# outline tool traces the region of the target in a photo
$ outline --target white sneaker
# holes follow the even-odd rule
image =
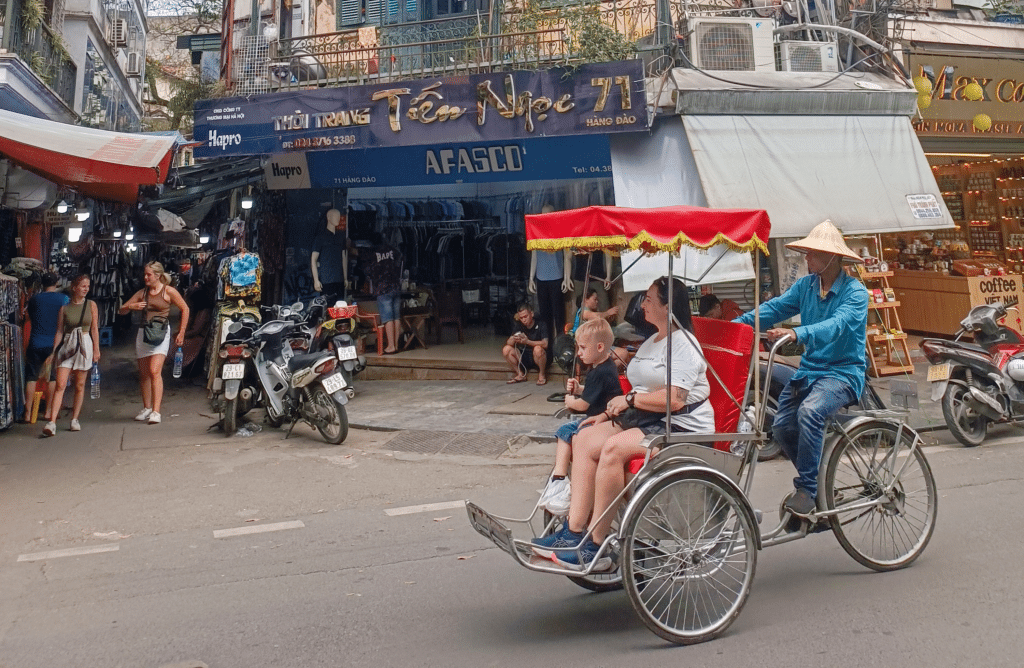
[[[81,427],[80,423],[78,419],[72,419],[70,425],[70,431],[75,431],[73,432],[81,431]]]
[[[43,435],[49,437],[54,436],[57,430],[56,422],[52,421],[48,421],[43,429]]]
[[[161,417],[160,413],[151,411],[148,417],[148,424],[157,424],[161,423]]]
[[[133,420],[143,422],[148,419],[153,412],[151,408],[144,408]]]
[[[548,510],[552,515],[559,516],[564,516],[568,514],[570,505],[571,488],[569,478],[563,478],[565,479],[549,481],[541,497],[540,505]]]

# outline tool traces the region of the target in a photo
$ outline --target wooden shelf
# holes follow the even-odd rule
[[[860,277],[866,280],[870,280],[878,278],[890,278],[894,276],[894,273],[891,271],[887,271],[883,272],[879,271],[864,271],[860,273]]]
[[[896,308],[900,307],[900,302],[896,301],[887,301],[885,302],[873,302],[869,303],[869,308],[879,309]]]
[[[909,337],[904,331],[899,333],[889,334],[877,334],[871,335],[872,341],[877,342],[905,340]]]
[[[877,370],[872,375],[876,377],[879,376],[893,375],[903,373],[913,373],[916,369],[911,365],[902,366],[900,365],[884,365],[877,368]]]

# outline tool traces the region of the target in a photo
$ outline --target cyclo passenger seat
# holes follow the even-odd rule
[[[699,317],[692,318],[695,335],[702,348],[704,356],[710,368],[706,373],[710,389],[709,401],[714,411],[716,433],[735,433],[739,423],[755,340],[754,330],[749,325]],[[644,456],[638,456],[628,463],[629,472],[635,474],[643,467]],[[728,451],[730,444],[729,440],[713,443],[716,449]]]

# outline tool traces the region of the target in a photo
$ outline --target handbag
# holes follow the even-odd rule
[[[162,344],[166,338],[169,326],[169,318],[162,316],[152,316],[143,326],[143,340],[147,345],[154,346],[158,346]],[[146,293],[146,309],[148,312],[148,298],[149,294],[147,288]]]
[[[633,428],[647,428],[665,420],[665,413],[648,411],[636,408],[628,408],[612,419],[613,423],[625,430]],[[690,414],[708,400],[706,398],[687,405],[681,409],[672,413],[673,416]]]

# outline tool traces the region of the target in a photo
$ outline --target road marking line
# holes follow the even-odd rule
[[[385,514],[389,516],[395,516],[450,509],[461,508],[465,507],[465,500],[445,502],[404,507],[400,508],[384,509]]]
[[[19,555],[17,562],[29,562],[50,559],[118,551],[120,545],[115,544],[111,545],[103,545],[56,550],[44,552]]]
[[[214,538],[228,537],[232,536],[245,535],[276,531],[299,528],[304,528],[304,522],[296,520],[270,524],[247,526],[221,530],[214,530],[213,533]]]

